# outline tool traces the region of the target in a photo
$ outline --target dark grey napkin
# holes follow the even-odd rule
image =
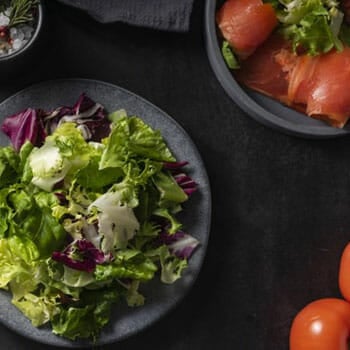
[[[190,17],[194,0],[58,0],[64,3],[79,8],[88,12],[96,20],[103,23],[107,23],[119,21],[134,25],[152,28],[162,30],[184,32],[189,29]]]

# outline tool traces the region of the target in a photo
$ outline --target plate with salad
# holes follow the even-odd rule
[[[291,135],[309,138],[330,138],[348,135],[350,131],[349,119],[350,115],[350,94],[346,86],[350,80],[350,3],[346,0],[335,1],[321,0],[207,0],[205,7],[205,28],[206,48],[211,66],[223,88],[232,99],[245,112],[256,120],[265,125]]]
[[[128,337],[151,325],[177,305],[194,283],[202,265],[209,236],[211,211],[210,190],[206,171],[198,151],[188,135],[178,123],[164,112],[146,100],[120,87],[99,81],[79,79],[65,79],[40,83],[17,93],[1,103],[0,166],[0,322],[15,332],[45,344],[67,347],[80,347],[112,343]]]

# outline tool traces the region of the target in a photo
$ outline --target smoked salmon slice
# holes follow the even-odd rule
[[[306,54],[298,55],[292,53],[287,44],[281,37],[273,34],[263,45],[257,49],[255,53],[242,63],[241,68],[234,74],[237,81],[252,89],[274,98],[314,118],[323,120],[335,127],[342,128],[348,121],[350,114],[350,91],[348,87],[350,80],[350,48],[346,47],[341,51],[333,50],[323,55],[311,56]]]
[[[223,36],[234,50],[237,56],[243,59],[252,54],[270,35],[277,25],[278,21],[274,10],[271,4],[267,3],[265,4],[260,0],[227,0],[218,11],[216,15],[216,20]]]
[[[350,115],[350,91],[347,87],[350,81],[350,47],[344,47],[342,51],[333,50],[325,54],[315,56],[311,56],[306,54],[297,56],[290,52],[286,54],[293,58],[294,65],[284,65],[283,61],[279,61],[282,70],[287,71],[288,89],[288,102],[291,106],[304,105],[306,114],[314,118],[323,120],[335,127],[342,128],[348,120]]]
[[[289,45],[279,34],[273,34],[258,48],[256,49],[255,53],[242,62],[240,68],[233,73],[237,81],[252,89],[260,92],[288,104],[288,73],[291,68],[287,69],[283,68],[287,66],[287,60],[293,59],[291,55],[283,53],[288,50]],[[293,68],[295,65],[294,59],[289,63]],[[283,64],[281,64],[283,54]]]
[[[350,91],[349,87],[350,77],[350,47],[344,47],[344,49],[340,52],[334,50],[318,57],[314,72],[312,76],[312,85],[308,95],[307,108],[307,114],[316,118],[325,120],[335,127],[343,127],[349,119],[350,113]]]

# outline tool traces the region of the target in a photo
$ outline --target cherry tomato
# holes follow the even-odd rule
[[[339,281],[339,287],[341,292],[343,296],[346,300],[350,301],[350,243],[348,243],[343,252],[342,255],[340,262],[339,275],[338,277]]]
[[[350,332],[350,303],[342,299],[330,298],[315,300],[309,304],[299,312],[293,321],[290,333],[290,350],[348,350],[348,343]]]

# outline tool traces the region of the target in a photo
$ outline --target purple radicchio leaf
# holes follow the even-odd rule
[[[189,196],[194,193],[197,189],[197,184],[196,182],[192,180],[192,178],[185,174],[181,173],[178,174],[174,176],[174,177],[178,185],[182,188],[185,193]]]
[[[169,248],[170,252],[179,258],[184,259],[189,259],[192,255],[194,251],[199,245],[199,241],[192,236],[182,231],[179,231],[174,234],[170,234],[164,231],[160,235],[159,239],[161,243],[167,245]]]
[[[182,168],[188,164],[187,160],[180,162],[165,162],[163,163],[163,167],[168,170],[172,174],[176,181],[178,185],[182,188],[185,193],[189,196],[197,190],[197,184],[191,177],[187,175],[183,172]]]
[[[94,107],[96,104],[95,102],[84,93],[82,93],[72,108],[73,114],[79,114],[87,111]]]
[[[35,146],[41,146],[45,140],[46,136],[52,134],[61,123],[68,122],[75,122],[87,141],[101,141],[101,139],[108,136],[110,132],[110,122],[107,117],[107,114],[103,106],[95,102],[84,93],[82,93],[73,107],[63,106],[50,111],[46,111],[39,109],[28,108],[20,112],[10,116],[5,119],[1,126],[2,131],[9,137],[14,148],[18,151],[24,143],[28,140]]]
[[[60,107],[59,107],[54,110],[46,112],[43,115],[43,123],[47,134],[49,135],[53,133],[58,126],[60,121],[63,116],[72,114],[72,107],[64,106]]]
[[[1,126],[1,130],[9,137],[12,144],[15,150],[19,151],[21,147],[26,141],[30,141],[34,146],[40,146],[43,142],[46,136],[46,132],[45,132],[41,117],[41,110],[37,110],[30,108],[28,108],[20,112],[5,118]]]
[[[102,251],[97,248],[89,241],[85,239],[81,239],[74,241],[70,244],[61,252],[54,251],[51,258],[54,260],[60,262],[71,268],[82,271],[93,272],[97,264],[101,264],[111,259],[109,255],[105,255]]]
[[[73,107],[64,106],[56,109],[45,116],[44,121],[45,128],[50,135],[61,123],[68,122],[75,122],[86,140],[91,141],[100,141],[110,133],[110,122],[107,117],[107,114],[104,108],[101,104],[95,102],[84,93],[82,93]]]
[[[176,170],[180,169],[188,164],[188,162],[187,161],[184,161],[180,162],[165,162],[163,163],[163,167],[168,170]]]

